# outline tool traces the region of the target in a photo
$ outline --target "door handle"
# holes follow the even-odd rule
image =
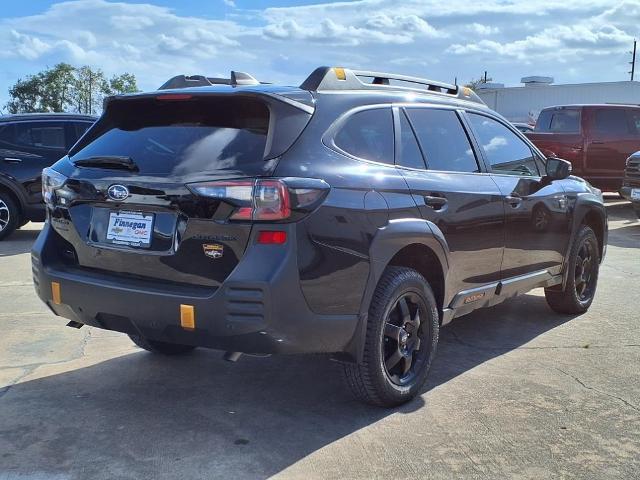
[[[447,198],[440,196],[435,196],[425,195],[424,197],[425,205],[429,206],[434,210],[441,210],[447,203]]]
[[[592,141],[591,144],[594,145],[601,145],[606,143],[603,141]]]
[[[17,158],[8,157],[4,157],[3,160],[4,162],[9,163],[21,163],[22,161],[21,159]]]
[[[519,196],[515,196],[509,195],[505,197],[505,200],[511,207],[516,208],[521,205],[523,199]]]

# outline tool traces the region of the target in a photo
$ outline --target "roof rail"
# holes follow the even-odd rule
[[[192,76],[182,75],[174,76],[157,89],[159,90],[187,88],[191,87],[210,86],[219,84],[235,86],[254,85],[260,84],[260,82],[247,73],[234,71],[231,71],[230,78],[207,77],[202,75],[190,75]]]
[[[461,99],[484,104],[471,88],[415,77],[371,71],[354,70],[338,67],[319,67],[300,85],[301,89],[312,91],[374,90],[388,89],[397,90],[405,90],[440,93],[454,96]],[[360,78],[372,78],[371,82],[363,82]],[[404,83],[404,85],[392,84],[391,81]]]

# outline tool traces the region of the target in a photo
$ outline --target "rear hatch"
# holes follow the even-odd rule
[[[69,177],[64,186],[56,192],[56,207],[52,209],[51,222],[56,231],[71,244],[74,267],[129,277],[209,287],[218,286],[233,270],[243,255],[252,229],[252,220],[236,221],[231,219],[243,198],[230,199],[235,184],[245,184],[272,173],[281,154],[290,147],[306,125],[311,115],[309,108],[283,97],[251,91],[238,91],[226,86],[228,92],[189,92],[177,91],[118,98],[109,102],[101,119],[70,152],[68,157],[54,166],[55,170]],[[214,181],[224,186],[220,197],[199,195],[195,186]]]

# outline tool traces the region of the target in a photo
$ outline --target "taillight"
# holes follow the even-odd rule
[[[45,203],[51,206],[55,203],[55,192],[65,184],[67,177],[51,168],[48,167],[42,170],[42,195]]]
[[[292,215],[293,210],[304,212],[314,207],[324,196],[330,187],[323,181],[315,179],[287,179],[287,181],[280,179],[248,179],[246,180],[219,181],[191,184],[187,186],[195,193],[202,196],[224,200],[235,207],[228,219],[233,220],[258,221],[277,221],[289,219]]]

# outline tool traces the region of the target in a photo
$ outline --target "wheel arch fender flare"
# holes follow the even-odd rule
[[[442,231],[432,222],[422,219],[399,219],[392,220],[385,226],[378,229],[371,243],[369,250],[370,266],[369,275],[360,307],[358,325],[347,350],[351,358],[358,362],[362,360],[369,306],[378,283],[384,271],[396,254],[406,247],[412,245],[421,245],[429,249],[436,255],[442,267],[445,283],[450,264],[449,249]]]
[[[608,233],[608,219],[606,210],[603,204],[594,196],[589,194],[587,195],[578,195],[575,205],[573,215],[574,221],[572,225],[570,238],[565,255],[565,265],[568,263],[571,250],[578,233],[581,225],[598,226],[595,230],[596,235],[600,244],[600,261],[602,261],[606,252]],[[568,269],[564,267],[562,288],[564,289],[568,279]]]

